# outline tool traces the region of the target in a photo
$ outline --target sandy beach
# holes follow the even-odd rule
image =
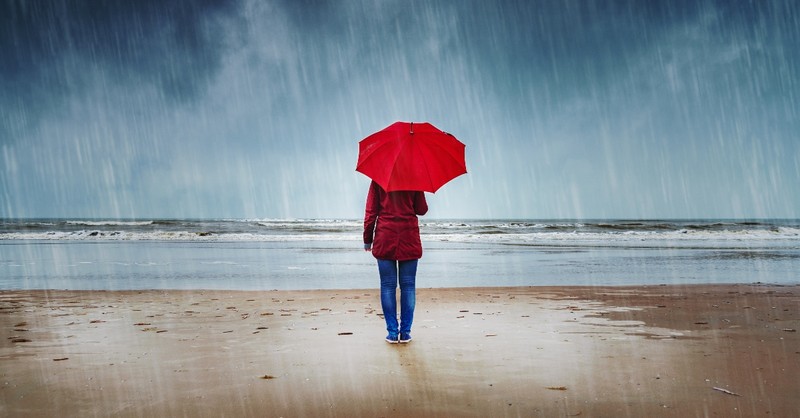
[[[419,289],[412,343],[401,345],[385,344],[378,290],[272,291],[0,291],[0,416],[287,416],[451,416],[632,417],[655,416],[705,417],[800,416],[800,286],[739,285],[692,286],[586,287],[542,287]]]

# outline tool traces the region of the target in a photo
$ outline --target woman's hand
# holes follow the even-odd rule
[[[365,242],[364,246],[364,250],[368,252],[370,252],[372,248],[372,244],[366,244]]]

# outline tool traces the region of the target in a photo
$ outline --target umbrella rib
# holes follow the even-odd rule
[[[375,142],[372,144],[370,144],[369,150],[363,156],[362,161],[366,160],[373,154],[386,147],[393,145],[391,142]]]
[[[434,141],[432,141],[430,145],[435,147],[441,150],[442,155],[445,155],[457,165],[461,165],[460,160],[461,162],[461,158],[458,157],[460,156],[453,155],[450,151],[450,149]],[[465,165],[464,168],[466,169]]]
[[[430,171],[427,164],[421,164],[424,168],[425,174],[429,188],[433,190],[434,189],[433,184],[433,180]],[[416,148],[417,154],[415,157],[421,158],[422,161],[426,161],[422,156],[423,152],[423,148]]]

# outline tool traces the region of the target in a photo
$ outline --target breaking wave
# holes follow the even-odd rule
[[[550,221],[528,220],[427,220],[420,218],[422,240],[439,241],[536,245],[646,245],[650,243],[734,243],[779,242],[783,245],[800,246],[800,220],[562,220]],[[0,240],[98,240],[143,241],[361,241],[362,221],[349,219],[276,219],[168,220],[149,219],[145,220],[91,220],[17,219],[0,221]]]

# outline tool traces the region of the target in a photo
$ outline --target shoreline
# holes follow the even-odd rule
[[[100,291],[0,290],[0,378],[0,415],[127,416],[406,416],[750,416],[755,415],[790,416],[800,414],[797,377],[800,373],[800,285],[741,284],[684,285],[418,288],[412,343],[405,345],[385,344],[378,289],[265,291],[167,290]]]
[[[0,261],[0,289],[193,289],[291,290],[296,289],[359,289],[376,287],[377,279],[374,257],[353,242],[335,241],[219,242],[211,244],[199,242],[87,241],[60,241],[52,243],[3,244],[4,260]],[[580,286],[684,284],[705,283],[751,283],[798,284],[800,253],[796,245],[785,246],[772,241],[733,240],[709,247],[642,246],[646,241],[626,241],[626,245],[619,246],[613,241],[598,241],[585,247],[571,238],[559,244],[544,241],[534,246],[486,242],[482,243],[434,242],[424,243],[424,254],[418,270],[417,287],[547,286],[560,285]]]

